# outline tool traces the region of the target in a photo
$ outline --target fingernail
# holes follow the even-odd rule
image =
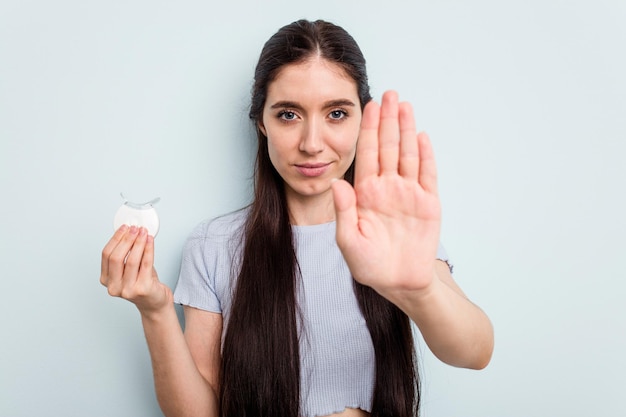
[[[147,234],[147,229],[143,227],[142,226],[139,230],[140,237],[141,236],[143,236]]]
[[[136,226],[135,227],[134,225],[130,227],[130,233],[133,234],[137,234],[138,230]]]

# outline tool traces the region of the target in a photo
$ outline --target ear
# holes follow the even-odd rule
[[[257,124],[258,129],[260,130],[265,137],[267,137],[267,135],[265,127],[262,122],[263,121],[259,121]]]

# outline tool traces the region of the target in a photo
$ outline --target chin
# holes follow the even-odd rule
[[[331,189],[330,184],[330,180],[322,180],[324,181],[319,181],[320,183],[313,186],[305,186],[307,185],[293,187],[288,185],[289,190],[292,195],[297,196],[301,198],[309,198],[321,196],[330,193]]]

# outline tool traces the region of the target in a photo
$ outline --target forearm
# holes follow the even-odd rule
[[[426,291],[400,291],[386,296],[406,313],[416,324],[430,349],[439,359],[448,364],[459,367],[475,369],[482,369],[489,363],[493,349],[493,328],[489,319],[485,313],[463,295],[435,276],[431,285]]]
[[[146,338],[151,357],[157,398],[161,408],[166,416],[193,416],[212,417],[218,414],[217,396],[207,381],[200,373],[194,361],[187,345],[173,305],[171,305],[166,309],[157,313],[141,315]]]

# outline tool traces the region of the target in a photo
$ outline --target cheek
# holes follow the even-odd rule
[[[270,161],[276,170],[278,171],[282,160],[280,148],[276,146],[277,145],[268,138],[267,145],[268,153]]]
[[[349,158],[351,161],[354,160],[356,153],[356,140],[350,150],[350,158]]]
[[[337,149],[349,159],[353,159],[355,155],[359,132],[359,127],[351,129],[348,133],[347,131],[343,136],[343,140],[337,144]]]
[[[356,153],[356,142],[355,145],[350,148],[352,149],[347,150],[344,157],[345,165],[349,167],[350,163],[351,165],[355,159]]]
[[[361,122],[362,118],[360,114],[352,119],[349,128],[348,137],[353,138],[349,145],[353,148],[356,148],[356,144],[361,130]]]

